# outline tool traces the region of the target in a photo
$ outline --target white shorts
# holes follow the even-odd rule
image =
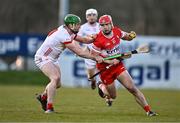
[[[84,60],[85,62],[85,66],[87,69],[91,69],[96,68],[96,61],[90,59],[86,59]]]
[[[52,58],[41,56],[35,56],[34,61],[37,67],[41,69],[44,65],[50,62],[56,65],[58,65],[58,61],[57,60],[53,60]]]

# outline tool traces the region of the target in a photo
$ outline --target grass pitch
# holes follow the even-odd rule
[[[142,90],[146,97],[152,108],[160,114],[156,117],[146,117],[145,113],[141,107],[137,105],[132,95],[129,94],[126,90],[122,89],[118,89],[118,93],[117,98],[113,103],[112,107],[107,107],[103,99],[99,97],[96,90],[92,90],[89,88],[62,88],[57,91],[57,93],[54,106],[57,113],[51,114],[46,114],[41,110],[39,102],[35,98],[35,93],[40,93],[44,89],[43,86],[33,86],[31,85],[27,86],[5,85],[0,85],[0,122],[166,122],[180,122],[180,91],[164,90]]]

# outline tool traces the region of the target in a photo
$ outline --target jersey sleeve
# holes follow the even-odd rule
[[[121,28],[117,27],[115,27],[115,30],[117,34],[120,38],[123,38],[126,34],[126,32],[122,31]]]
[[[123,31],[121,31],[122,35],[121,38],[125,37],[127,33]]]
[[[61,40],[62,43],[67,44],[72,43],[72,41],[76,38],[77,34],[70,35],[68,34],[64,34]]]

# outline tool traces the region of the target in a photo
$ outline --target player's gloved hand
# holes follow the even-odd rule
[[[94,57],[96,58],[94,59],[98,62],[96,63],[102,63],[103,61],[103,57],[102,57],[98,55]]]
[[[125,55],[120,58],[126,59],[131,57],[133,55],[130,53],[125,53],[123,54]]]
[[[92,36],[88,35],[86,36],[85,37],[87,41],[86,44],[89,44],[94,42],[94,38],[93,40]]]
[[[120,61],[117,59],[113,59],[112,62],[113,65],[115,65],[119,63]]]
[[[97,34],[91,34],[93,35],[88,35],[86,36],[87,40],[89,40],[88,44],[89,43],[93,43],[97,36]]]
[[[97,35],[98,34],[93,34],[90,36],[94,39],[96,39]]]
[[[136,38],[136,33],[133,31],[132,30],[129,34],[129,39],[131,40],[135,38]]]

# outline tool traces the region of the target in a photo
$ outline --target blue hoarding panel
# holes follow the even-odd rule
[[[27,34],[0,34],[0,56],[15,56],[19,55],[26,56],[33,56],[35,53],[37,49],[42,43],[44,40],[46,36],[47,35]]]

